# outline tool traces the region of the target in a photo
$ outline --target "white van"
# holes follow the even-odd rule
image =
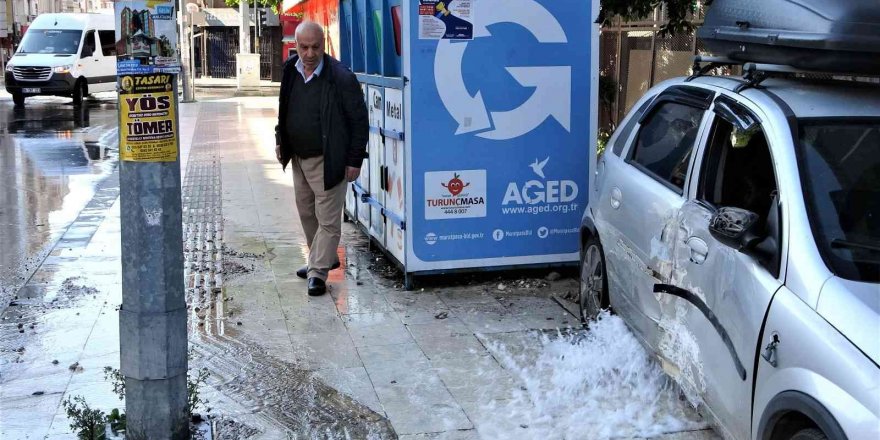
[[[115,24],[113,15],[88,13],[46,13],[38,16],[27,30],[16,52],[7,64],[5,75],[6,90],[12,94],[16,107],[23,107],[26,97],[44,95],[71,96],[75,106],[81,105],[83,97],[95,92],[116,91],[116,55]]]

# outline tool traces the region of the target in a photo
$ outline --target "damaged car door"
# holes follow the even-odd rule
[[[620,289],[611,294],[613,305],[648,346],[655,346],[660,312],[659,303],[651,292],[654,284],[668,281],[672,266],[672,251],[675,237],[677,213],[683,202],[694,147],[704,123],[713,92],[691,86],[673,86],[657,96],[640,118],[638,131],[621,167],[615,176],[609,175],[603,190],[596,216],[604,231],[603,246],[609,262],[610,279],[626,279],[625,283],[612,283]]]
[[[765,315],[773,296],[782,284],[779,278],[782,234],[782,212],[771,147],[755,113],[723,94],[715,102],[713,108],[714,118],[705,148],[700,151],[690,196],[680,210],[672,283],[655,285],[655,292],[663,293],[658,350],[667,370],[674,376],[692,401],[705,403],[716,419],[725,421],[725,427],[734,438],[749,438],[751,398],[757,344]]]

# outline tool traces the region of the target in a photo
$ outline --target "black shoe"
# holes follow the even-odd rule
[[[303,279],[306,279],[308,274],[308,266],[306,265],[298,269],[296,273],[297,276]],[[340,266],[340,262],[338,261],[332,266],[331,266],[330,270],[338,269]]]
[[[325,281],[315,277],[308,279],[308,296],[319,296],[323,295],[326,291],[326,285]]]

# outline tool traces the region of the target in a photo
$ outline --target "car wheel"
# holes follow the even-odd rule
[[[806,428],[808,429],[803,429],[795,433],[791,438],[791,440],[827,440],[828,438],[821,430],[814,428]]]
[[[73,92],[73,105],[78,107],[82,105],[83,99],[86,94],[86,85],[84,81],[80,80],[76,85]]]
[[[25,102],[25,98],[23,94],[19,93],[13,93],[12,96],[15,108],[16,107],[24,107]]]
[[[580,286],[578,300],[581,320],[584,324],[591,320],[595,319],[601,310],[607,308],[609,304],[605,260],[601,246],[597,238],[591,236],[586,242],[581,262]]]

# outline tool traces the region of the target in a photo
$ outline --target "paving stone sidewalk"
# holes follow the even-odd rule
[[[215,107],[219,114],[240,116],[239,133],[216,147],[220,156],[224,222],[223,239],[226,249],[255,256],[253,272],[223,282],[226,297],[234,299],[225,306],[243,337],[258,342],[276,357],[313,372],[317,377],[387,419],[400,439],[440,438],[457,439],[492,438],[484,428],[497,422],[492,406],[509,402],[522,386],[499,362],[487,346],[502,344],[522,352],[539,349],[537,331],[580,327],[578,321],[551,299],[552,292],[563,296],[578,288],[575,280],[568,278],[553,282],[519,283],[515,281],[460,283],[452,279],[412,292],[403,291],[399,277],[382,257],[368,249],[369,243],[352,224],[345,224],[343,240],[338,252],[344,268],[330,273],[330,295],[310,299],[306,294],[306,283],[293,273],[306,262],[306,249],[296,212],[291,173],[283,173],[274,156],[275,98],[250,98],[240,101],[239,108]],[[711,431],[681,434],[678,438],[711,438]]]
[[[537,357],[543,330],[554,336],[558,329],[577,328],[579,323],[550,298],[553,293],[563,296],[578,287],[570,277],[550,282],[528,277],[500,280],[485,277],[473,282],[451,279],[410,293],[402,289],[400,277],[351,224],[345,224],[343,242],[338,251],[343,268],[330,273],[330,294],[312,299],[306,295],[306,282],[294,276],[307,254],[295,207],[291,174],[282,172],[273,155],[277,99],[252,97],[209,100],[181,107],[182,139],[188,173],[184,180],[184,223],[187,257],[187,281],[193,368],[207,368],[211,376],[203,390],[218,438],[280,438],[457,439],[530,438],[522,424],[500,417],[526,386],[497,357],[498,345],[524,358]],[[120,405],[100,370],[105,366],[118,367],[118,315],[114,309],[121,301],[119,286],[118,202],[103,211],[105,218],[91,239],[77,250],[60,250],[57,256],[71,258],[64,270],[42,271],[47,289],[60,289],[65,282],[87,289],[86,294],[38,319],[44,334],[18,354],[4,353],[0,433],[1,438],[72,438],[66,417],[59,404],[63,397],[80,394],[105,412]],[[708,439],[716,437],[693,415],[695,431],[661,436],[668,439]],[[67,369],[76,362],[82,369]]]

